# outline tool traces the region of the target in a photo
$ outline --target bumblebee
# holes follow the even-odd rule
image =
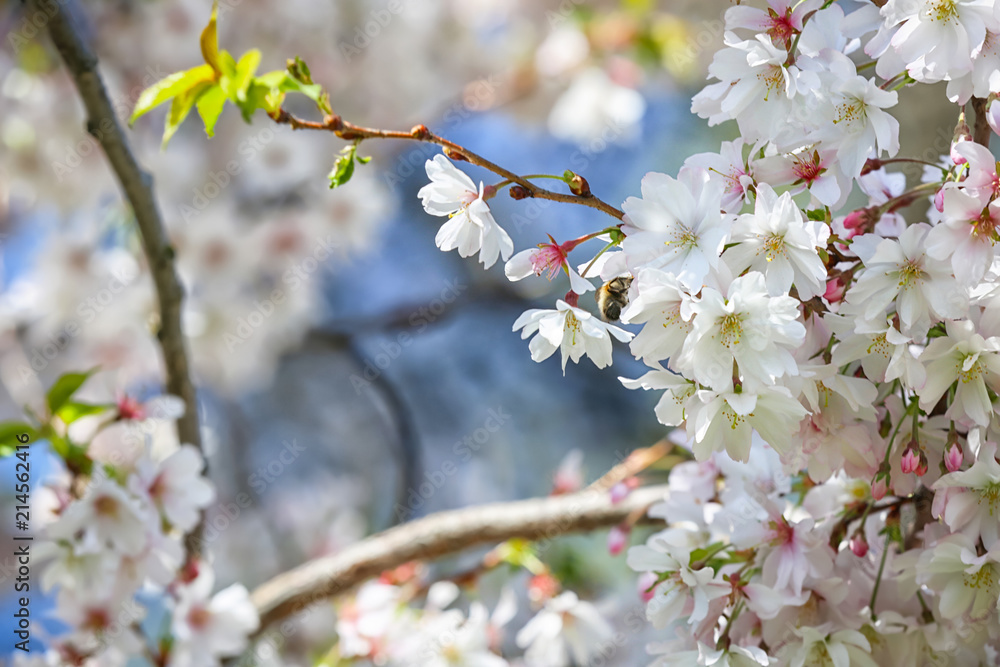
[[[602,317],[605,321],[612,322],[618,320],[624,307],[628,304],[628,290],[633,280],[632,276],[619,276],[605,283],[597,290],[595,297]]]

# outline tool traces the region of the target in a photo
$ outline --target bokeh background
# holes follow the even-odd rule
[[[360,153],[374,156],[343,189],[328,190],[326,175],[343,143],[324,133],[295,132],[260,115],[248,125],[229,107],[211,141],[193,116],[161,152],[162,109],[147,115],[128,133],[139,160],[151,173],[189,295],[185,315],[219,506],[209,511],[207,528],[221,585],[240,580],[250,587],[311,557],[327,554],[403,519],[451,507],[548,494],[558,465],[577,449],[587,482],[632,450],[664,437],[651,409],[656,397],[625,390],[616,377],[643,371],[625,352],[609,370],[570,364],[564,377],[556,357],[537,365],[510,326],[523,309],[549,306],[569,288],[564,277],[507,282],[500,264],[489,270],[433,246],[440,220],[424,214],[416,195],[435,147],[402,142],[364,142]],[[723,38],[723,1],[430,0],[223,0],[220,11],[220,45],[236,54],[257,46],[263,52],[262,71],[283,68],[286,57],[301,56],[331,95],[334,111],[359,124],[400,130],[419,122],[519,173],[580,172],[599,196],[615,204],[637,193],[647,171],[675,172],[686,157],[734,136],[735,127],[709,128],[688,109]],[[84,391],[92,400],[111,400],[125,392],[144,398],[158,394],[161,374],[155,342],[155,298],[130,217],[101,151],[84,130],[82,107],[51,46],[14,1],[0,8],[4,41],[0,55],[0,419],[19,416],[63,372],[101,366]],[[199,63],[198,36],[211,11],[209,0],[95,0],[75,6],[80,25],[100,56],[101,70],[121,118],[126,120],[141,90],[167,74]],[[546,555],[613,615],[638,600],[623,557],[612,559],[600,535],[559,541]],[[520,250],[553,236],[560,241],[603,228],[608,221],[591,209],[500,196],[490,204]],[[924,86],[893,111],[901,119],[904,154],[932,160],[948,148],[956,116],[941,91]],[[36,489],[51,472],[41,448],[33,454]],[[163,419],[141,437],[169,440],[172,425]],[[458,472],[424,493],[449,460]],[[315,615],[315,635],[331,634],[330,616]],[[13,474],[0,462],[0,487],[8,493]],[[9,570],[0,567],[0,595],[9,595]],[[585,244],[575,257],[582,263],[601,246]],[[305,98],[289,102],[303,116],[311,113]],[[641,664],[644,640],[636,638],[634,659]],[[249,494],[250,506],[232,505],[240,493]],[[469,167],[474,180],[491,176]],[[484,429],[499,414],[500,429]]]

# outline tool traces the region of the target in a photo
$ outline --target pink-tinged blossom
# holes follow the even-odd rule
[[[851,246],[862,260],[864,269],[845,297],[846,302],[857,306],[865,320],[880,319],[893,305],[901,320],[900,332],[916,337],[924,335],[930,327],[932,318],[959,319],[966,313],[968,297],[957,283],[946,263],[928,256],[926,249],[927,236],[932,227],[921,222],[907,228],[897,240],[885,239],[872,235],[857,236]]]
[[[505,265],[505,274],[510,281],[518,281],[531,275],[540,276],[547,273],[547,278],[551,281],[558,272],[565,271],[569,277],[571,289],[579,295],[595,289],[594,285],[589,281],[583,278],[567,261],[568,253],[577,245],[572,241],[559,245],[553,239],[551,244],[540,243],[537,248],[530,248],[515,254]]]
[[[1000,223],[1000,200],[994,201],[975,196],[961,188],[948,188],[943,191],[943,221],[928,232],[926,240],[928,255],[938,260],[950,261],[955,276],[962,285],[972,287],[979,283],[993,262],[995,254],[995,245],[1000,236],[996,231]]]
[[[693,167],[705,170],[711,180],[722,183],[724,189],[720,207],[728,213],[737,213],[743,204],[752,201],[752,192],[757,180],[755,174],[755,163],[748,163],[743,156],[745,142],[741,137],[733,141],[722,142],[718,153],[701,153],[690,156],[684,163],[685,167]]]
[[[526,623],[516,635],[516,642],[519,647],[526,649],[525,656],[529,663],[541,667],[557,667],[568,664],[570,657],[578,664],[588,664],[591,658],[613,634],[612,628],[593,605],[579,599],[575,593],[567,591],[547,601],[538,614]]]
[[[920,394],[920,407],[928,412],[952,386],[956,387],[954,397],[946,413],[948,417],[962,423],[989,426],[995,411],[988,391],[1000,392],[1000,337],[985,338],[977,332],[971,320],[958,321],[949,321],[946,325],[947,335],[933,339],[920,356],[927,369],[927,379]]]
[[[195,580],[184,586],[179,587],[177,594],[178,602],[173,614],[172,632],[175,642],[171,651],[171,667],[198,667],[218,664],[218,658],[226,656],[236,656],[249,644],[248,636],[259,627],[258,615],[247,590],[242,584],[235,584],[213,595],[214,574],[207,567]]]
[[[978,554],[975,542],[966,535],[956,534],[944,537],[931,548],[923,552],[917,565],[918,580],[938,594],[939,610],[942,617],[951,620],[961,619],[971,622],[979,622],[996,617],[1000,598],[1000,544],[995,543],[982,555]]]
[[[938,493],[947,492],[940,503],[935,497],[934,515],[942,519],[954,531],[959,532],[974,540],[981,538],[986,548],[991,548],[998,543],[1000,527],[1000,463],[996,459],[997,444],[989,441],[982,444],[976,461],[969,469],[944,475],[932,486]]]
[[[210,482],[202,476],[205,463],[198,449],[190,445],[182,445],[157,466],[147,459],[140,461],[135,477],[131,480],[132,485],[148,495],[162,513],[165,519],[178,528],[186,532],[191,530],[198,522],[201,510],[209,506],[215,498],[215,492]]]
[[[90,541],[100,548],[108,548],[126,555],[135,555],[143,551],[147,543],[149,514],[150,510],[113,480],[105,478],[94,483],[80,501],[71,504],[57,521],[48,527],[47,532],[52,539],[73,539],[81,532],[83,542]]]

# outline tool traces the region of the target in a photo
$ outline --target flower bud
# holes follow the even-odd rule
[[[935,207],[938,212],[943,212],[944,206],[944,197],[945,189],[943,188],[937,191],[934,196],[933,201]]]
[[[961,446],[956,439],[951,442],[944,454],[944,465],[948,472],[955,472],[961,469],[964,461],[964,454]]]
[[[657,580],[657,575],[653,572],[645,572],[640,574],[637,580],[637,587],[641,598],[644,602],[648,602],[654,597],[655,593],[653,587]]]
[[[512,185],[509,190],[509,194],[512,199],[519,200],[531,197],[532,195],[528,189],[520,185]]]
[[[888,489],[887,484],[887,477],[878,477],[873,481],[871,490],[873,499],[880,500],[885,497]]]
[[[845,286],[841,278],[837,277],[827,282],[826,289],[822,297],[832,304],[842,301],[845,291]]]
[[[591,193],[590,187],[588,181],[583,177],[571,171],[568,170],[564,172],[563,178],[568,185],[570,190],[574,195],[581,196],[589,196]]]
[[[854,554],[859,557],[863,557],[869,552],[869,546],[864,536],[859,530],[852,537],[849,543],[849,547]]]
[[[529,598],[536,603],[545,601],[555,596],[559,591],[560,585],[557,579],[548,573],[543,573],[532,577],[529,581],[528,586],[528,590]]]
[[[631,528],[625,524],[620,524],[610,529],[608,537],[608,547],[609,553],[613,556],[619,555],[627,544]]]
[[[964,165],[968,161],[955,150],[959,143],[968,141],[972,141],[972,136],[971,131],[966,121],[964,110],[960,112],[958,121],[954,132],[950,150],[950,156],[955,165]]]
[[[901,471],[905,474],[909,474],[915,472],[920,462],[918,450],[912,446],[908,446],[904,452],[901,461]]]
[[[625,482],[619,482],[611,487],[611,504],[616,505],[627,498],[629,493],[632,491]]]

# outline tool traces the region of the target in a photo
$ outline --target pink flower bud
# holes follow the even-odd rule
[[[632,490],[626,482],[617,482],[610,490],[610,497],[612,504],[617,504],[626,498]]]
[[[855,229],[864,224],[867,217],[867,212],[864,208],[859,210],[853,211],[846,216],[844,222],[844,227],[848,229]]]
[[[645,602],[649,602],[654,596],[655,592],[653,588],[658,576],[653,572],[645,572],[640,574],[637,581],[637,586],[641,599]]]
[[[945,191],[942,187],[942,189],[938,190],[934,197],[934,206],[938,212],[943,212],[944,204],[944,195]]]
[[[948,472],[955,472],[961,469],[964,461],[964,454],[961,446],[957,440],[952,442],[945,452],[944,457],[945,466]]]
[[[917,476],[920,477],[924,476],[928,471],[928,460],[925,453],[921,450],[919,453],[918,461],[918,465],[914,471]]]
[[[619,555],[627,544],[630,531],[630,527],[624,524],[620,524],[611,528],[608,537],[608,547],[609,553],[613,556]]]
[[[852,537],[849,543],[849,547],[854,554],[859,557],[863,557],[869,552],[869,546],[865,538],[861,532],[857,532]]]
[[[918,451],[912,447],[908,447],[903,454],[901,461],[901,471],[905,474],[909,474],[916,471],[920,461]]]
[[[832,304],[841,301],[845,292],[845,287],[841,279],[839,277],[827,282],[826,289],[823,298]]]
[[[885,497],[887,490],[887,477],[880,477],[873,482],[871,490],[873,499],[880,500]]]

